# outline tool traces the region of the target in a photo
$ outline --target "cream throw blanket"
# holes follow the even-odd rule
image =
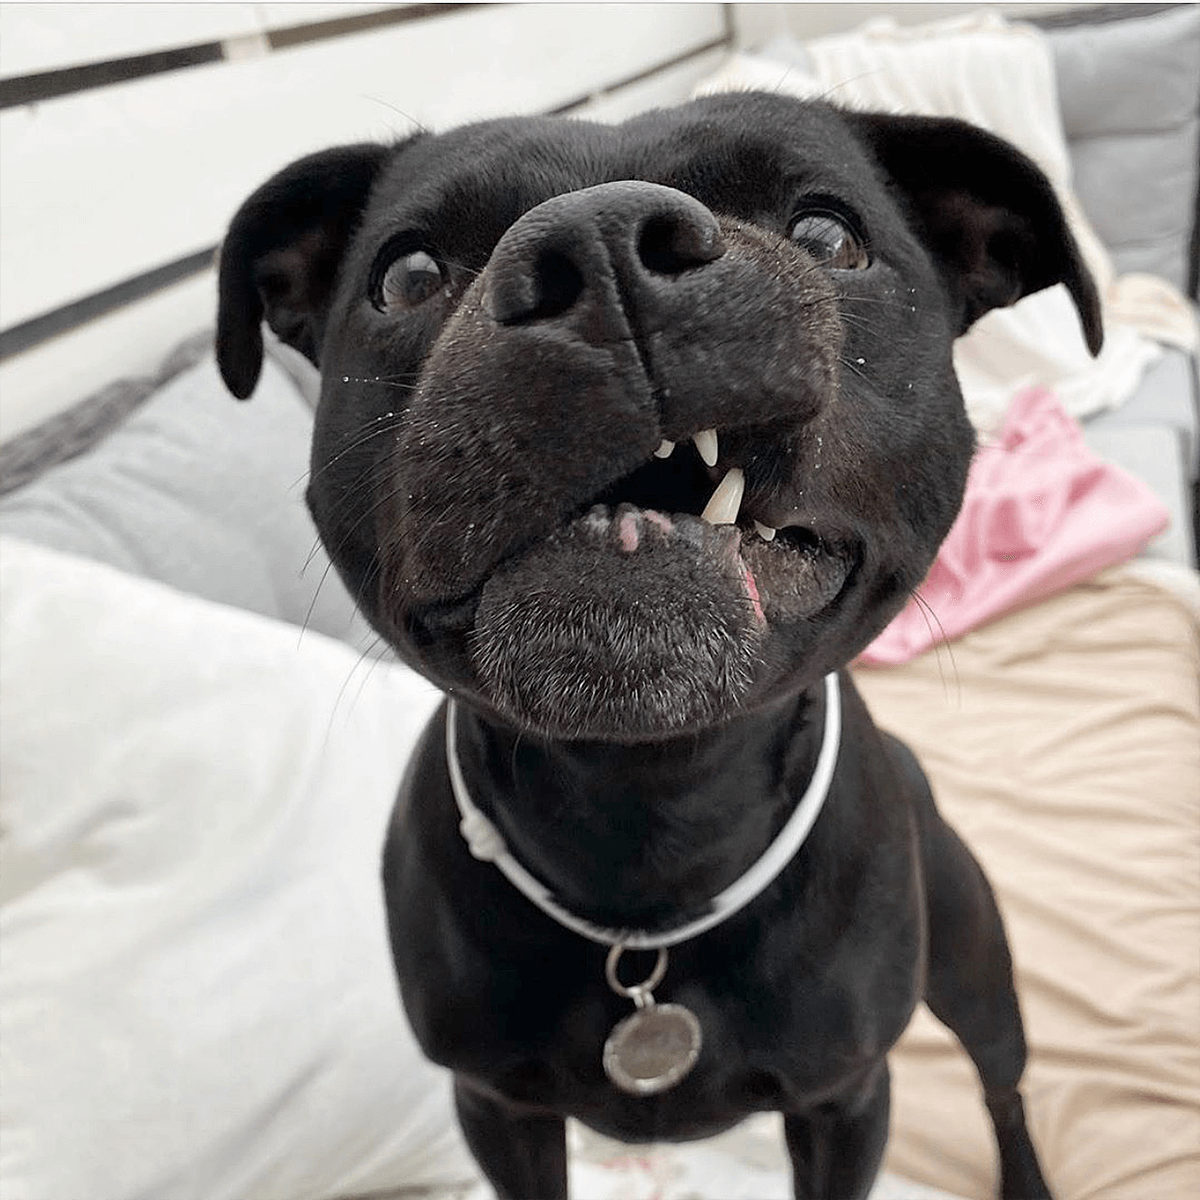
[[[964,118],[1012,142],[1038,163],[1052,181],[1102,297],[1106,338],[1102,354],[1093,361],[1086,348],[1072,303],[1062,285],[1024,299],[1012,308],[988,313],[956,346],[955,360],[969,411],[978,429],[989,432],[999,424],[1012,396],[1033,383],[1051,387],[1070,413],[1078,417],[1120,404],[1132,394],[1147,366],[1161,354],[1160,343],[1195,350],[1198,339],[1196,315],[1185,298],[1165,280],[1146,274],[1116,275],[1109,256],[1071,192],[1069,156],[1058,110],[1052,55],[1043,37],[1032,27],[1008,23],[994,14],[982,13],[917,27],[899,27],[890,17],[874,21],[853,32],[805,43],[812,62],[812,74],[760,57],[740,54],[698,90],[703,93],[754,88],[828,99],[848,107]]]

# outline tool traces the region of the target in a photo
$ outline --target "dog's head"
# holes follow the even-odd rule
[[[261,320],[322,368],[308,501],[337,567],[377,630],[427,676],[519,726],[562,737],[653,739],[719,722],[810,683],[863,649],[922,580],[958,509],[974,442],[951,365],[951,344],[980,314],[1061,281],[1071,290],[1093,352],[1101,341],[1097,298],[1045,177],[1010,146],[959,122],[850,113],[769,94],[717,96],[610,126],[551,119],[505,119],[385,146],[348,146],[298,161],[261,187],[236,214],[221,254],[218,359],[227,385],[241,398],[253,391],[262,360]]]

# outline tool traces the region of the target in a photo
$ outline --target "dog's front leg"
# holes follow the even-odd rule
[[[568,1200],[565,1120],[559,1115],[515,1107],[488,1093],[482,1092],[456,1075],[455,1082],[455,1103],[460,1124],[473,1155],[496,1192],[499,1200]]]
[[[929,934],[929,965],[925,997],[931,1012],[957,1036],[979,1073],[999,1152],[1000,1179],[999,1194],[1002,1200],[1049,1200],[1051,1195],[1032,1142],[1018,1086],[1026,1064],[1026,1045],[1006,935],[992,889],[974,857],[950,827],[940,820],[928,792],[921,808]]]
[[[885,1061],[872,1075],[867,1086],[847,1101],[829,1103],[802,1114],[784,1114],[784,1129],[787,1148],[791,1158],[795,1200],[865,1200],[876,1178],[887,1141],[890,1106],[890,1075]]]

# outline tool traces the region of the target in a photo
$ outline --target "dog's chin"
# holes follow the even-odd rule
[[[656,739],[717,724],[739,713],[755,680],[773,615],[789,624],[825,608],[839,592],[850,569],[845,556],[770,545],[731,526],[711,526],[697,517],[664,515],[622,504],[615,512],[601,506],[498,568],[481,589],[471,640],[471,660],[480,688],[497,710],[518,725],[551,737],[631,742]]]

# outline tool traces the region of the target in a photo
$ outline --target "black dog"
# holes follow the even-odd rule
[[[625,1141],[703,1138],[759,1110],[781,1110],[799,1197],[866,1196],[887,1140],[888,1054],[922,996],[974,1058],[998,1139],[1004,1197],[1047,1196],[1017,1091],[1026,1055],[1005,937],[990,889],[973,858],[940,818],[913,755],[874,726],[847,677],[832,677],[880,631],[921,581],[957,511],[974,445],[951,364],[951,342],[985,311],[1062,280],[1072,293],[1093,353],[1101,341],[1097,298],[1044,176],[1010,146],[958,122],[855,114],[766,94],[712,97],[612,127],[550,119],[506,119],[384,146],[348,146],[299,161],[265,184],[237,213],[221,256],[218,360],[231,391],[247,397],[261,368],[261,318],[323,369],[308,501],[333,561],[374,625],[399,654],[455,698],[429,728],[403,788],[384,859],[393,951],[407,1013],[427,1054],[455,1071],[458,1114],[474,1154],[502,1198],[538,1200],[566,1196],[565,1115]]]

